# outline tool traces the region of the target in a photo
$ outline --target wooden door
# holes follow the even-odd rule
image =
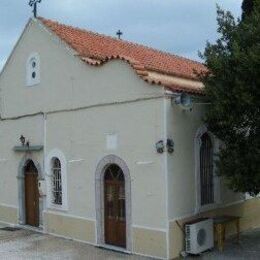
[[[112,165],[106,170],[105,175],[104,187],[105,195],[105,243],[108,244],[125,248],[126,246],[126,220],[125,211],[126,213],[125,204],[125,185],[124,176],[122,170],[116,165]]]
[[[26,224],[29,225],[37,227],[39,226],[39,201],[38,180],[38,176],[37,172],[27,171],[25,173],[25,199],[26,219]]]

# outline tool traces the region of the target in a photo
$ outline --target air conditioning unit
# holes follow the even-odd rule
[[[186,223],[185,228],[185,235],[186,249],[186,253],[193,254],[199,254],[205,251],[214,247],[213,223],[213,219],[199,219],[197,220],[192,222]]]

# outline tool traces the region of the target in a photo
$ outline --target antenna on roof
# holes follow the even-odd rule
[[[29,2],[29,6],[33,7],[33,10],[34,18],[37,18],[37,5],[39,2],[40,4],[42,0],[30,0]]]
[[[121,40],[121,36],[123,35],[123,32],[120,30],[118,30],[116,34],[117,34],[119,40],[120,38]]]

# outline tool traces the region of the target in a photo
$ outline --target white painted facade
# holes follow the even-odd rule
[[[46,232],[65,236],[95,244],[98,242],[95,185],[95,174],[99,162],[108,155],[114,155],[122,159],[128,167],[131,180],[131,217],[130,230],[131,248],[126,248],[130,252],[162,258],[170,258],[169,225],[170,221],[194,215],[201,210],[196,199],[197,193],[195,138],[197,131],[203,125],[202,118],[207,105],[195,103],[192,111],[183,111],[177,106],[171,104],[171,99],[162,87],[150,85],[142,80],[126,62],[114,60],[101,67],[97,68],[87,65],[78,58],[75,53],[45,28],[36,20],[31,19],[0,76],[0,171],[1,175],[0,188],[0,221],[19,224],[19,193],[17,177],[23,160],[30,158],[38,162],[46,184],[46,194],[41,197],[40,207],[41,225]],[[64,205],[59,208],[52,205],[50,199],[50,162],[53,157],[60,158],[62,167],[63,199]],[[227,190],[221,180],[216,177],[216,203],[212,207],[218,207],[238,201],[244,198]],[[28,87],[28,59],[36,53],[40,63],[40,77],[38,83]],[[25,135],[32,145],[43,145],[43,151],[27,153],[13,151],[13,147],[19,144],[20,135]],[[84,228],[79,228],[78,233],[54,229],[59,217],[67,218],[64,225],[75,227],[82,221],[86,227],[85,233],[90,232],[89,238],[85,238]],[[166,152],[162,154],[157,153],[155,147],[156,141],[172,138],[175,144],[173,155]],[[14,213],[8,222],[5,216],[7,208]],[[154,244],[148,242],[150,237],[154,237]]]

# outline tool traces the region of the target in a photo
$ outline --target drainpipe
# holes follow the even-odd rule
[[[45,113],[43,113],[43,169],[44,177],[46,172],[45,166],[46,152],[47,136],[47,114]]]
[[[46,153],[47,135],[47,114],[45,113],[43,113],[43,174],[45,182],[45,189],[46,187],[46,166],[45,168]],[[46,232],[46,227],[44,219],[44,211],[46,210],[47,204],[47,194],[46,195],[43,197],[42,214],[42,223],[43,231]],[[46,190],[46,194],[47,192]]]

